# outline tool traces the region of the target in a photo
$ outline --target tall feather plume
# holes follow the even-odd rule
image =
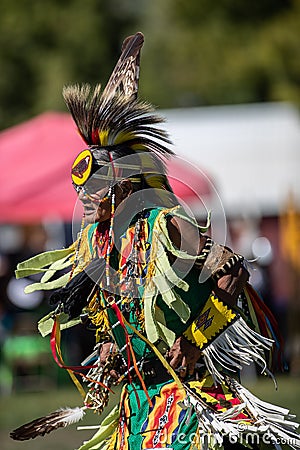
[[[139,69],[140,51],[144,41],[143,33],[137,33],[124,41],[121,55],[103,92],[99,83],[93,91],[88,84],[68,86],[63,89],[63,96],[82,137],[88,145],[109,146],[124,144],[135,149],[153,151],[158,154],[169,154],[174,153],[165,145],[171,143],[165,130],[159,129],[155,125],[164,122],[163,118],[154,113],[154,109],[149,103],[138,101],[137,96],[139,76]]]
[[[123,95],[128,98],[137,96],[138,88],[140,65],[140,52],[144,42],[144,37],[142,33],[139,32],[134,35],[127,37],[124,41],[122,46],[121,55],[109,79],[101,97],[101,101],[104,103],[116,94],[118,89]]]
[[[28,423],[21,426],[10,433],[10,437],[15,440],[23,441],[26,440],[33,439],[39,436],[43,436],[59,428],[66,427],[79,421],[84,417],[86,407],[78,407],[74,408],[64,408],[53,412],[48,415],[34,420]]]

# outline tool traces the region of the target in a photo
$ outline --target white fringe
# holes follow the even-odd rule
[[[294,416],[290,415],[288,410],[263,401],[257,398],[246,389],[233,379],[226,377],[226,383],[233,388],[242,403],[231,408],[221,413],[211,410],[200,397],[189,388],[186,384],[184,385],[187,395],[181,405],[183,409],[190,409],[185,422],[189,422],[192,412],[195,411],[198,421],[200,432],[201,450],[206,450],[214,448],[217,446],[222,447],[225,436],[230,436],[236,442],[244,442],[247,447],[247,435],[252,435],[260,437],[263,443],[263,435],[268,436],[268,443],[274,442],[275,447],[279,450],[281,449],[280,442],[288,445],[295,450],[300,449],[300,443],[299,434],[295,432],[299,424],[291,420]],[[247,410],[254,419],[255,423],[246,424],[244,419],[240,421],[234,418],[243,410]]]
[[[262,368],[262,372],[272,376],[266,365],[264,357],[264,350],[270,351],[274,341],[268,338],[262,336],[251,329],[248,326],[242,317],[241,317],[231,325],[223,332],[210,344],[203,350],[204,360],[209,371],[216,382],[222,383],[224,378],[217,368],[217,365],[220,365],[227,370],[234,372],[241,370],[243,365],[249,365],[254,361]]]
[[[216,413],[205,405],[205,402],[199,397],[186,385],[184,385],[187,395],[181,405],[183,409],[189,409],[189,413],[186,419],[188,425],[193,409],[198,417],[198,425],[200,429],[201,450],[207,450],[216,446],[222,447],[224,436],[230,434],[233,436],[239,437],[239,431],[235,423],[228,421],[237,415],[245,406],[245,404],[236,405],[223,413]]]
[[[274,438],[274,443],[278,438],[278,440],[287,444],[294,449],[300,449],[300,435],[295,430],[299,427],[298,423],[291,420],[296,416],[289,414],[289,410],[267,402],[265,402],[256,397],[244,387],[235,380],[231,378],[229,383],[233,388],[235,390],[241,401],[245,403],[247,409],[257,421],[253,424],[257,426],[257,431],[263,430],[268,433],[272,437]],[[277,448],[281,448],[279,444]]]

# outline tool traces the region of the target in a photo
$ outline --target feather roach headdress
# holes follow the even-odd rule
[[[89,85],[76,85],[64,87],[63,95],[81,136],[89,148],[79,154],[72,167],[72,180],[75,186],[83,186],[89,178],[93,174],[106,164],[111,173],[104,176],[116,180],[125,178],[128,165],[119,165],[117,171],[111,168],[109,164],[116,160],[129,155],[138,155],[138,163],[135,162],[136,172],[144,174],[146,187],[156,187],[171,190],[166,178],[163,157],[173,153],[166,145],[171,143],[166,132],[155,125],[165,121],[154,112],[154,108],[148,103],[139,101],[137,97],[139,77],[139,71],[140,51],[144,41],[143,33],[137,33],[124,40],[121,55],[105,88],[101,91],[101,85],[96,85],[93,91]]]

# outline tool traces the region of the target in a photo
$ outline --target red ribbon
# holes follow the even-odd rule
[[[143,379],[139,371],[136,360],[133,348],[130,341],[128,332],[125,325],[122,314],[116,303],[112,303],[111,306],[115,313],[120,323],[120,324],[124,330],[126,339],[126,345],[128,364],[128,376],[129,382],[131,385],[130,367],[131,355],[135,371],[141,383],[143,389],[147,398],[148,402],[151,408],[153,406],[152,402],[150,398],[146,387]],[[137,393],[133,385],[132,386],[137,400],[138,406],[139,408],[140,406],[140,401]]]
[[[110,392],[114,393],[108,386],[103,383],[99,381],[94,380],[80,372],[83,369],[87,369],[96,368],[98,365],[82,366],[69,366],[65,365],[61,355],[60,344],[60,331],[59,322],[57,318],[55,318],[51,334],[50,343],[52,354],[55,361],[59,367],[67,370],[79,390],[83,395],[84,391],[82,387],[76,378],[73,374],[75,373],[80,376],[87,379],[87,380],[100,385],[102,387],[109,390]]]
[[[76,371],[80,371],[84,369],[89,369],[98,367],[96,366],[98,365],[82,366],[83,365],[77,366],[71,366],[65,365],[61,355],[60,352],[60,336],[59,323],[57,319],[54,322],[51,334],[50,343],[52,354],[55,361],[59,367],[69,370]]]

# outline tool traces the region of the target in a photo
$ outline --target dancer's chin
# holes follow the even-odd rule
[[[97,221],[96,218],[96,211],[94,209],[86,208],[88,209],[84,209],[85,221],[87,223],[95,223]]]

